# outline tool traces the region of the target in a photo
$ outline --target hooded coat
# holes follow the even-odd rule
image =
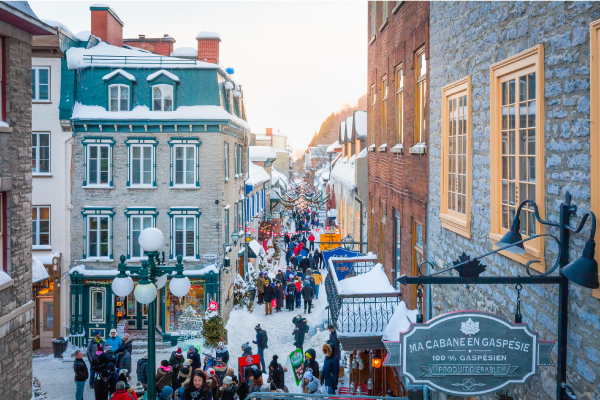
[[[249,346],[245,348],[241,357],[244,357],[253,355],[252,347],[250,346]]]
[[[296,293],[297,293],[297,289],[295,284],[293,281],[289,281],[291,282],[288,282],[285,288],[286,292],[286,309],[290,310],[290,311],[294,309]]]
[[[315,295],[315,291],[310,284],[306,285],[306,283],[302,289],[302,295],[304,300],[308,301],[312,301],[312,300]]]
[[[307,371],[309,368],[312,369],[314,377],[318,377],[319,375],[319,365],[316,359],[316,352],[314,349],[310,348],[305,352],[305,364],[304,371]]]
[[[269,365],[269,381],[273,382],[277,389],[283,389],[285,385],[285,377],[284,373],[288,370],[276,361],[278,360],[274,358]]]
[[[260,293],[264,293],[265,279],[263,276],[259,276],[257,280],[257,292]]]
[[[194,348],[194,350],[191,354],[188,350],[187,357],[187,358],[192,360],[192,365],[191,363],[192,370],[194,370],[201,367],[201,360],[197,348]]]
[[[306,274],[307,269],[311,268],[310,267],[310,262],[308,258],[303,258],[300,263],[300,267],[303,271],[304,274]]]
[[[322,349],[326,357],[325,358],[322,371],[320,380],[322,384],[324,383],[326,387],[331,387],[335,390],[337,387],[339,376],[339,358],[336,357],[332,349],[328,344],[324,344]]]
[[[292,321],[295,325],[293,333],[295,340],[294,345],[298,348],[302,348],[304,343],[306,327],[307,326],[307,322],[306,318],[295,316]]]
[[[147,384],[147,372],[148,362],[147,358],[142,358],[137,361],[137,366],[136,370],[137,378],[138,381],[144,384]]]
[[[156,383],[157,389],[160,393],[165,386],[170,386],[172,383],[173,370],[169,367],[164,367],[162,366],[157,369],[156,376]]]
[[[263,285],[264,291],[264,301],[267,302],[271,302],[275,297],[275,292],[274,288],[270,285],[265,285],[264,287]]]
[[[276,308],[279,309],[281,309],[284,305],[284,301],[283,297],[284,295],[283,290],[283,286],[280,285],[275,287]]]
[[[171,386],[175,391],[180,387],[179,378],[179,373],[183,367],[184,359],[183,355],[176,357],[177,351],[173,351],[169,359],[169,365],[172,370],[172,384],[168,386]]]

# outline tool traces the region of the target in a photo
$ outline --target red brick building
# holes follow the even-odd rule
[[[429,132],[428,100],[429,72],[429,2],[376,2],[370,1],[369,5],[368,50],[368,130],[367,144],[369,151],[369,250],[377,254],[391,281],[403,274],[414,275],[426,252],[426,237],[428,182],[428,170],[427,147]],[[411,309],[416,307],[416,290],[404,287],[403,299]]]
[[[174,49],[174,45],[176,42],[174,38],[167,34],[164,34],[164,37],[160,38],[148,38],[144,35],[140,34],[138,39],[123,39],[123,44],[130,46],[144,49],[152,53],[164,56],[170,56]]]

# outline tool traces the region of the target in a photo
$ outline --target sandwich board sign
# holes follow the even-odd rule
[[[510,384],[523,384],[537,373],[537,366],[553,365],[550,355],[554,342],[539,341],[537,333],[530,330],[527,324],[506,322],[504,318],[480,311],[460,311],[442,315],[422,324],[411,324],[407,331],[400,333],[400,342],[384,342],[390,353],[383,365],[398,366],[401,374],[411,385],[425,385],[431,388],[453,396],[476,396],[495,392]]]

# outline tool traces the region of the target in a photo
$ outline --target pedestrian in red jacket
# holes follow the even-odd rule
[[[299,251],[301,251],[304,245],[303,241],[302,243],[301,241],[298,246]]]
[[[299,250],[297,246],[293,249],[295,255],[297,256],[299,254]]]
[[[314,244],[315,238],[312,232],[308,238],[309,242],[309,250],[314,250]]]

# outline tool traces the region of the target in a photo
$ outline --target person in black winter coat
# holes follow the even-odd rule
[[[321,266],[322,256],[318,249],[316,249],[313,254],[313,259],[315,264],[315,268],[320,270]]]
[[[290,311],[294,310],[295,303],[295,299],[297,290],[296,286],[293,281],[290,280],[287,284],[286,287],[286,309]]]
[[[279,270],[275,277],[275,282],[278,282],[283,283],[285,280],[285,273],[284,275],[283,271]]]
[[[112,363],[116,365],[116,359],[114,355],[114,352],[111,346],[107,346],[104,348],[104,352],[100,355],[98,359],[99,363],[107,367],[109,363]]]
[[[187,358],[192,360],[192,364],[191,365],[192,371],[193,371],[198,368],[201,368],[201,361],[200,356],[196,347],[192,345],[190,345],[188,350],[187,357]]]
[[[303,257],[299,265],[305,275],[307,270],[308,269],[310,268],[310,262],[308,258],[309,257]]]
[[[136,367],[137,380],[142,383],[146,385],[147,385],[147,375],[148,361],[148,357],[147,353],[142,356],[142,358],[137,361],[137,369]]]
[[[313,375],[315,378],[319,376],[319,365],[316,359],[316,351],[311,348],[306,351],[305,355],[304,372],[308,371],[308,369],[312,369]]]
[[[284,375],[287,370],[286,368],[281,366],[278,362],[278,356],[274,355],[272,360],[269,366],[269,376],[267,382],[274,384],[277,389],[283,390],[285,385],[285,375]]]
[[[298,268],[298,263],[296,254],[295,256],[292,249],[291,253],[290,258],[290,263],[292,266],[294,270]]]
[[[245,342],[247,343],[242,344],[242,348],[243,354],[240,356],[243,357],[249,356],[253,355],[252,348],[249,344],[249,342]]]
[[[339,339],[337,338],[337,334],[334,326],[330,324],[329,326],[328,324],[328,329],[330,333],[329,339],[328,339],[327,343],[331,348],[335,356],[339,359],[341,359],[341,351],[339,343]]]
[[[315,291],[314,290],[311,286],[309,281],[307,279],[304,283],[304,287],[302,289],[302,296],[304,300],[304,313],[306,313],[308,307],[308,313],[311,314],[312,300],[315,295]]]
[[[87,366],[83,358],[83,353],[79,350],[75,352],[75,358],[73,366],[75,377],[74,375],[74,379],[76,384],[76,400],[83,400],[83,396],[85,387],[89,374]]]
[[[282,284],[278,281],[275,288],[276,308],[276,312],[280,312],[282,307],[284,306],[284,302],[283,297],[284,296]]]
[[[326,357],[325,358],[321,375],[320,382],[327,387],[327,394],[334,394],[337,389],[338,382],[339,376],[339,358],[336,357],[331,348],[328,344],[324,344],[322,350]]]
[[[94,382],[94,391],[96,400],[108,400],[109,393],[110,389],[110,383],[109,378],[111,377],[111,373],[107,370],[104,370],[96,379]]]
[[[125,347],[125,349],[130,353],[128,354],[133,354],[132,339],[130,335],[131,334],[125,333],[123,336],[123,340],[121,346]]]
[[[275,297],[275,292],[274,288],[270,285],[269,284],[265,284],[264,290],[264,294],[263,296],[265,304],[265,315],[273,314],[272,313],[272,301]]]
[[[306,330],[307,324],[307,320],[299,314],[291,320],[295,325],[293,333],[295,340],[294,344],[297,349],[303,349],[303,345],[305,337]]]

